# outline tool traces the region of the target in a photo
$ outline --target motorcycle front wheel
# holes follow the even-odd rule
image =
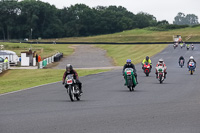
[[[159,81],[161,85],[163,81],[162,80],[162,75],[159,75]]]
[[[69,89],[69,96],[71,101],[73,102],[75,99],[75,97],[73,93],[72,86],[70,84]]]

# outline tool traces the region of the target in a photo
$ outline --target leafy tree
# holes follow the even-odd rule
[[[199,24],[198,19],[198,17],[196,15],[192,14],[185,15],[184,13],[179,12],[175,18],[174,19],[173,24],[180,25],[194,25]]]

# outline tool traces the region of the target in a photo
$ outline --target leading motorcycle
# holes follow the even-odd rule
[[[77,84],[75,79],[74,78],[73,74],[69,74],[71,75],[67,75],[66,80],[65,87],[66,85],[67,92],[69,95],[70,99],[72,102],[76,99],[78,102],[80,99],[81,95],[80,90],[78,84]]]
[[[135,86],[137,85],[135,76],[134,75],[134,70],[131,68],[127,68],[124,70],[124,74],[125,82],[127,83],[125,83],[127,87],[128,87],[130,91],[134,91]]]

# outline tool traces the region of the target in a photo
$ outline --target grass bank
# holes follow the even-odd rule
[[[175,35],[181,35],[184,41],[185,41],[187,37],[191,35],[191,37],[189,41],[200,41],[200,26],[196,26],[198,27],[190,27],[179,29],[164,31],[153,31],[149,29],[151,28],[140,29],[136,29],[125,31],[119,33],[104,35],[93,36],[85,37],[77,37],[61,38],[56,40],[58,42],[171,42],[173,41],[172,36]],[[55,41],[55,39],[45,39],[41,41],[45,41],[44,42],[48,41],[52,42]]]
[[[16,52],[16,53],[19,57],[22,51],[26,51],[30,49],[28,48],[32,48],[35,51],[43,57],[41,58],[45,58],[51,56],[57,52],[61,52],[62,53],[66,56],[72,54],[74,50],[70,47],[72,45],[65,44],[67,45],[59,44],[34,44],[18,43],[10,43],[0,42],[0,45],[4,45],[4,49],[9,50]]]
[[[36,86],[49,83],[60,81],[62,80],[62,77],[65,70],[45,69],[39,69],[37,70],[10,70],[0,75],[0,94],[4,93],[9,92],[20,90],[27,88]],[[109,71],[107,70],[77,70],[79,76],[83,76],[97,73],[102,72]]]
[[[150,56],[150,57],[160,52],[168,46],[169,45],[159,44],[161,45],[154,44],[152,45],[96,45],[96,46],[101,48],[107,51],[107,56],[111,57],[114,61],[114,64],[118,66],[120,66],[124,65],[127,59],[132,59],[133,63],[137,64],[138,63],[142,62],[142,61],[146,56]]]

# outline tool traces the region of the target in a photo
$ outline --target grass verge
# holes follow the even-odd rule
[[[132,59],[133,63],[136,64],[142,62],[143,59],[147,56],[151,57],[152,56],[160,52],[165,49],[168,45],[161,44],[143,45],[139,44],[141,45],[96,45],[96,46],[101,48],[107,51],[107,56],[111,57],[114,61],[114,64],[118,66],[123,66],[125,63],[127,59]]]
[[[179,29],[170,30],[166,31],[155,31],[149,30],[149,28],[129,30],[113,34],[102,35],[85,37],[78,37],[60,38],[56,41],[58,42],[172,42],[173,40],[172,36],[175,35],[181,35],[184,41],[187,41],[186,39],[188,36],[192,36],[191,37],[188,41],[192,41],[196,42],[200,41],[200,26],[196,26],[198,27],[190,27]],[[43,42],[50,42],[55,41],[55,39],[44,39]]]
[[[70,46],[72,45],[64,44],[66,45],[60,44],[34,44],[18,43],[10,43],[0,42],[0,45],[4,45],[4,49],[9,50],[16,52],[16,53],[19,57],[22,51],[28,51],[30,47],[31,49],[32,47],[33,51],[35,51],[43,57],[41,58],[45,58],[51,56],[57,52],[60,52],[64,54],[64,56],[66,56],[72,54],[74,50]]]
[[[44,84],[46,84],[54,82],[61,81],[65,70],[49,69],[38,69],[36,70],[11,70],[7,71],[0,75],[0,94],[10,92],[32,87]],[[95,74],[101,72],[105,72],[109,70],[77,70],[79,76],[87,76],[85,75]]]

